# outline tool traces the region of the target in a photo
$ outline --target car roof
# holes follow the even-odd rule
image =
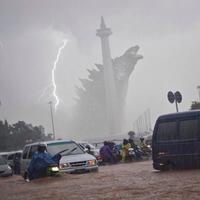
[[[158,119],[158,121],[173,120],[173,119],[182,118],[191,117],[195,117],[200,116],[200,110],[191,110],[193,111],[180,112],[168,114],[159,116]]]
[[[0,152],[0,155],[9,155],[17,153],[22,153],[22,150],[17,150],[19,151],[14,151],[4,152]]]
[[[25,147],[30,146],[42,144],[46,145],[56,143],[60,143],[71,142],[75,142],[72,140],[52,140],[50,141],[44,141],[32,143],[25,145]]]

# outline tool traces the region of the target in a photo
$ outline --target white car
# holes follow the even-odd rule
[[[93,154],[95,157],[100,155],[100,150],[93,145],[87,142],[81,141],[79,141],[78,144],[82,146],[81,147],[86,151],[88,150],[88,145],[90,149],[90,150]]]
[[[13,173],[11,168],[7,163],[5,159],[0,155],[0,177],[3,176],[12,176]]]
[[[78,142],[78,143],[84,150],[85,151],[89,153],[88,150],[89,152],[89,148],[90,150],[90,154],[94,155],[98,162],[98,164],[101,164],[102,160],[102,159],[100,155],[100,149],[97,148],[93,145],[87,142],[81,141]]]
[[[21,174],[24,175],[27,173],[27,169],[32,157],[33,153],[37,151],[37,147],[42,144],[46,146],[47,150],[47,152],[51,154],[53,156],[59,153],[62,155],[59,165],[59,168],[61,172],[72,172],[93,171],[98,171],[98,167],[96,158],[93,156],[87,153],[75,142],[71,140],[56,140],[54,141],[48,141],[40,142],[29,144],[24,147],[22,156],[21,161]]]

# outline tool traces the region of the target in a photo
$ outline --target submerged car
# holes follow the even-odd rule
[[[100,149],[97,148],[93,145],[87,142],[81,141],[77,143],[83,148],[85,152],[87,152],[92,155],[96,158],[99,164],[102,162],[102,159],[100,155]]]
[[[86,151],[87,151],[89,147],[90,149],[90,150],[93,154],[95,157],[100,155],[99,151],[101,151],[93,145],[87,142],[85,142],[81,141],[77,143]]]
[[[13,173],[11,168],[7,163],[5,159],[0,155],[0,177],[5,176],[12,176]]]
[[[73,172],[94,171],[98,171],[98,167],[96,158],[93,156],[85,152],[75,141],[69,140],[56,140],[54,141],[50,141],[40,142],[29,144],[24,147],[21,162],[21,174],[24,175],[27,171],[28,166],[31,160],[33,153],[37,151],[37,147],[42,144],[46,146],[47,150],[47,152],[53,156],[59,153],[62,155],[59,165],[59,170],[62,172]]]

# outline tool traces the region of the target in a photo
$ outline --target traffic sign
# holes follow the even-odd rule
[[[176,101],[179,103],[183,102],[182,101],[182,96],[180,92],[179,91],[175,92],[175,95],[174,93]]]
[[[174,93],[170,91],[169,91],[167,96],[170,103],[174,103],[175,99]]]

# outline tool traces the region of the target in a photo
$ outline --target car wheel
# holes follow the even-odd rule
[[[91,169],[90,172],[94,172],[94,173],[99,171],[99,169],[97,168],[93,169]]]

